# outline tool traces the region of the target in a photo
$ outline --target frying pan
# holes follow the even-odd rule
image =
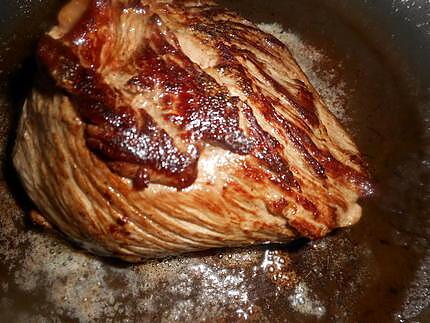
[[[364,207],[362,220],[352,228],[339,230],[319,241],[300,240],[288,245],[218,250],[131,265],[89,255],[53,234],[43,231],[32,225],[25,214],[31,209],[31,204],[22,189],[9,159],[17,121],[23,100],[31,86],[36,66],[32,55],[37,38],[55,21],[55,14],[62,2],[56,0],[18,0],[0,2],[0,153],[3,165],[0,174],[0,321],[30,322],[51,321],[210,321],[245,320],[269,322],[393,322],[430,322],[430,148],[430,5],[429,1],[387,0],[301,0],[241,0],[220,2],[258,23],[279,23],[273,28],[285,30],[281,35],[290,45],[294,54],[322,95],[352,134],[368,160],[378,191],[371,199],[361,202]]]

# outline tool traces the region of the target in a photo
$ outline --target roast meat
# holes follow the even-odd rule
[[[249,21],[207,0],[73,0],[59,13],[59,23],[40,40],[37,53],[40,64],[40,77],[24,106],[13,157],[24,186],[45,221],[74,241],[93,252],[132,261],[212,248],[286,242],[298,237],[321,238],[334,228],[352,225],[362,216],[357,199],[373,192],[366,167],[356,146],[337,120],[329,111],[284,44]]]

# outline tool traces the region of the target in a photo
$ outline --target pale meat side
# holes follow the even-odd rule
[[[361,217],[361,209],[356,200],[372,191],[365,165],[354,143],[325,105],[294,60],[285,45],[250,22],[208,1],[135,1],[103,0],[93,1],[73,0],[59,13],[59,23],[40,41],[38,54],[42,69],[50,77],[36,86],[24,106],[13,158],[25,188],[47,221],[71,239],[98,254],[114,256],[130,261],[220,247],[289,241],[297,237],[320,238],[335,228],[354,224]]]

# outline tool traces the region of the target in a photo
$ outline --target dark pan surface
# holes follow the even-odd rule
[[[351,322],[430,321],[430,196],[429,181],[430,97],[430,4],[426,1],[266,0],[222,1],[256,22],[278,22],[287,30],[286,37],[299,61],[347,128],[351,131],[368,160],[378,186],[377,193],[371,200],[364,202],[364,216],[359,224],[350,229],[340,230],[318,242],[299,241],[287,246],[258,247],[241,250],[222,250],[132,265],[94,257],[75,249],[63,240],[33,227],[24,215],[32,206],[23,193],[9,160],[13,134],[24,97],[30,87],[35,66],[31,56],[36,39],[51,24],[60,1],[1,1],[0,6],[0,151],[3,163],[0,186],[0,321],[36,322],[50,320],[81,321],[140,321],[151,320],[172,321],[226,321],[240,318],[266,322],[304,322],[325,321]]]

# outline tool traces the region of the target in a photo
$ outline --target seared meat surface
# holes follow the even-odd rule
[[[320,238],[335,228],[353,224],[361,217],[361,209],[356,200],[372,191],[365,165],[354,143],[325,105],[296,63],[285,45],[250,22],[210,1],[154,0],[73,0],[59,13],[59,23],[39,42],[38,55],[44,80],[37,84],[24,106],[13,158],[26,189],[45,219],[68,237],[94,252],[131,261],[211,248],[271,242],[286,242],[301,236]]]

